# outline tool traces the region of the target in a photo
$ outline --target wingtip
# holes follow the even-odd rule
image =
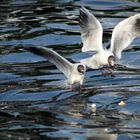
[[[30,51],[39,47],[35,46],[24,46],[23,48],[28,51]]]
[[[80,26],[82,26],[87,22],[89,14],[88,10],[83,6],[80,8],[79,21]]]
[[[138,30],[140,34],[140,13],[136,19],[136,24],[135,22],[136,30]]]
[[[80,10],[84,10],[85,8],[86,7],[82,6],[81,5]]]
[[[23,49],[29,51],[30,51],[31,46],[26,47],[28,46],[23,46]]]
[[[24,48],[24,49],[34,54],[39,55],[43,55],[44,53],[44,47],[36,46],[27,46],[25,47]]]
[[[28,51],[36,54],[38,51],[37,52],[38,48],[35,46],[27,46],[23,48]]]
[[[80,10],[80,14],[81,12],[86,13],[89,11],[83,6],[81,6]]]

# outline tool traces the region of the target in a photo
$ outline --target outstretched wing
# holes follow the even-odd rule
[[[100,23],[96,18],[96,17],[89,12],[86,8],[83,7],[80,9],[79,22],[81,30],[81,37],[83,44],[82,50],[83,52],[90,51],[94,51],[98,52],[102,50],[103,50],[102,43],[102,39],[103,31],[102,27]]]
[[[129,46],[129,45],[133,40],[134,39],[140,35],[140,14],[136,14],[138,15],[132,16],[120,22],[114,29],[112,34],[111,43],[111,48],[110,48],[111,50],[114,54],[117,59],[120,59],[121,58],[121,54],[123,50]]]
[[[70,76],[70,72],[72,71],[73,65],[72,63],[71,63],[56,52],[50,49],[43,47],[39,47],[33,46],[29,47],[31,46],[27,47],[25,47],[23,48],[37,55],[39,55],[43,57],[48,59],[48,61],[49,61],[55,65],[56,65],[57,68],[64,73],[67,78]]]

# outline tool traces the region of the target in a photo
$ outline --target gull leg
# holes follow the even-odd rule
[[[110,68],[107,68],[107,70],[108,70],[111,77],[115,77],[114,73],[112,72]]]
[[[107,75],[103,72],[103,68],[99,68],[100,72],[101,70],[102,76],[106,77],[105,76]]]
[[[74,87],[72,83],[71,87],[71,91],[74,91]]]
[[[81,84],[80,85],[80,93],[84,92],[83,91],[83,88]]]

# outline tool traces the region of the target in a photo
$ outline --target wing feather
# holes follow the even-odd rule
[[[100,23],[96,18],[96,17],[89,12],[86,8],[83,7],[80,9],[79,22],[81,30],[81,37],[83,44],[82,50],[83,52],[90,51],[94,51],[98,52],[102,50],[103,50],[102,43],[102,39],[103,31],[102,27]]]
[[[60,55],[56,52],[51,49],[50,49],[43,47],[39,47],[33,46],[29,47],[31,46],[27,47],[25,47],[23,48],[29,51],[32,53],[37,54],[35,55],[39,55],[43,57],[48,59],[48,61],[54,64],[60,71],[64,73],[67,78],[69,77],[73,67],[73,64],[71,63],[66,59]]]
[[[138,15],[132,16],[120,22],[114,29],[112,35],[111,42],[111,46],[110,48],[111,50],[114,54],[117,59],[120,59],[121,58],[121,54],[123,50],[127,48],[130,44],[136,37],[140,36],[140,14],[136,14]]]

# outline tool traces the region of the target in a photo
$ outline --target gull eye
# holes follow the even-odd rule
[[[82,65],[78,65],[77,69],[78,71],[79,72],[83,74],[85,70],[85,67]]]

